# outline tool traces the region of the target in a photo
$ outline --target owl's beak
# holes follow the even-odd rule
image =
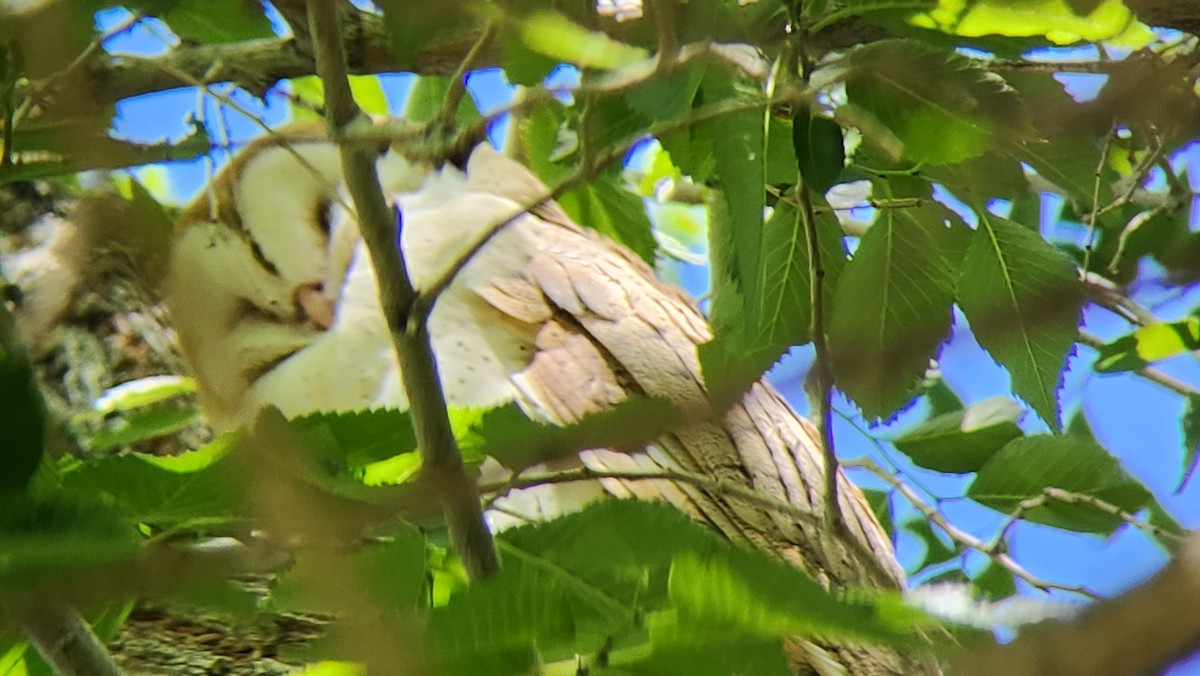
[[[335,302],[326,293],[324,284],[320,282],[313,282],[298,287],[295,292],[295,304],[302,319],[306,320],[322,330],[329,329],[333,325],[335,310]]]

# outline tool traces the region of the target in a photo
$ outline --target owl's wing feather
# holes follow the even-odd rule
[[[552,317],[540,326],[532,361],[515,378],[530,407],[552,422],[568,425],[635,395],[662,396],[688,412],[708,411],[709,403],[697,355],[697,345],[712,338],[705,318],[682,292],[657,280],[650,268],[624,249],[575,225],[551,202],[542,212],[517,223],[537,245],[519,280],[502,279],[476,291],[497,309],[525,322],[533,317],[532,307]],[[582,460],[596,469],[677,468],[744,486],[819,516],[823,507],[824,462],[815,431],[765,380],[754,385],[727,411],[664,436],[644,454],[630,455],[601,449],[585,453]],[[819,547],[823,539],[817,527],[725,495],[709,494],[693,486],[664,482],[605,482],[613,494],[663,498],[710,522],[729,537],[774,552],[817,577],[841,584],[895,584],[903,579],[889,539],[858,489],[839,475],[839,496],[843,517],[853,536],[873,552],[891,579],[886,580],[854,563],[859,558],[843,547]],[[481,145],[468,166],[468,184],[487,191],[503,184],[505,197],[524,196],[530,202],[546,190],[525,168]],[[490,180],[484,173],[505,178]]]

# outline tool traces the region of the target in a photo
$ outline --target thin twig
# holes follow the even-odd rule
[[[1090,260],[1095,243],[1097,223],[1101,207],[1099,203],[1099,197],[1104,171],[1107,164],[1111,144],[1116,132],[1115,128],[1111,128],[1106,136],[1101,151],[1099,160],[1094,172],[1094,180],[1092,198],[1092,210],[1088,222],[1088,238],[1084,248],[1082,266],[1082,275],[1086,276],[1090,270]]]
[[[358,145],[341,144],[340,151],[346,184],[354,203],[361,231],[377,273],[381,303],[401,368],[403,383],[410,402],[415,434],[421,454],[422,472],[436,486],[452,541],[472,581],[492,576],[500,568],[494,545],[483,517],[481,505],[473,482],[467,476],[447,412],[447,407],[426,323],[408,321],[417,296],[411,284],[402,251],[397,246],[399,213],[387,206],[376,170],[375,152]],[[326,115],[335,140],[345,128],[370,124],[354,102],[347,77],[346,57],[341,40],[337,7],[334,0],[308,0],[309,23],[318,68],[326,93]]]
[[[1032,574],[1017,562],[999,546],[984,541],[952,524],[941,512],[929,504],[908,485],[882,468],[868,457],[844,462],[845,466],[859,468],[869,472],[898,492],[931,523],[937,526],[959,545],[982,553],[998,565],[1033,587],[1043,591],[1056,590],[1071,592],[1092,598],[1100,598],[1100,595],[1083,586],[1065,585],[1049,581]]]
[[[495,20],[489,20],[485,25],[479,37],[464,57],[450,79],[444,102],[438,114],[434,119],[439,131],[443,134],[447,134],[454,128],[458,108],[466,91],[466,80],[468,75],[477,65],[485,49],[490,45],[496,34]]]

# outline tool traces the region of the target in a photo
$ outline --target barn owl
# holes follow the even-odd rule
[[[276,135],[252,144],[182,217],[165,290],[176,330],[199,385],[202,405],[217,430],[247,423],[261,406],[274,405],[290,417],[316,411],[407,405],[379,300],[373,268],[343,191],[337,147],[318,132]],[[689,411],[708,404],[696,346],[712,338],[706,319],[682,292],[657,280],[649,267],[622,247],[578,226],[551,201],[522,214],[504,228],[466,264],[435,305],[428,324],[448,403],[459,406],[491,406],[516,401],[532,418],[567,425],[638,394],[666,397]],[[572,459],[599,470],[664,467],[708,474],[820,515],[823,503],[823,458],[813,430],[765,380],[754,385],[725,413],[668,434],[637,455],[593,448]],[[481,143],[462,167],[411,161],[396,147],[381,153],[377,165],[383,187],[403,218],[402,246],[414,287],[426,288],[489,229],[548,192],[545,186],[521,165]],[[841,510],[858,548],[871,551],[884,572],[863,570],[847,547],[830,545],[812,524],[675,482],[602,482],[603,489],[618,496],[666,499],[734,539],[771,551],[828,584],[894,585],[903,581],[887,536],[855,486],[839,475]],[[571,507],[561,495],[544,501],[548,512]]]

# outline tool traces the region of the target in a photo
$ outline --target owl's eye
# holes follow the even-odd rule
[[[332,216],[330,212],[333,204],[331,200],[321,200],[316,203],[316,211],[314,221],[317,225],[319,231],[327,238],[329,237],[332,229]]]

